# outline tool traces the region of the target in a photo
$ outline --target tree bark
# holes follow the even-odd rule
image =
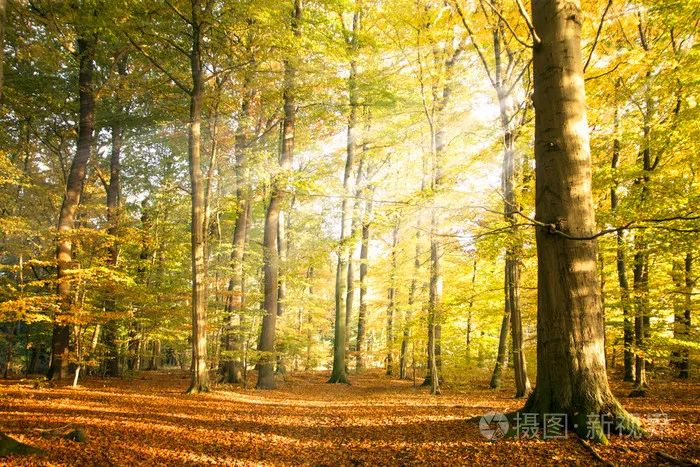
[[[265,353],[261,357],[258,363],[258,379],[255,388],[262,389],[272,389],[276,388],[275,377],[275,359],[273,355],[275,348],[275,331],[278,306],[279,276],[279,217],[285,192],[287,172],[291,169],[293,155],[296,108],[296,91],[295,87],[296,71],[296,65],[290,56],[284,62],[284,89],[283,93],[284,109],[284,115],[282,131],[282,149],[279,160],[280,172],[273,178],[271,198],[266,212],[263,243],[264,299],[265,314],[262,323],[262,327],[258,350]],[[291,23],[292,32],[297,39],[300,35],[299,24],[302,12],[301,0],[294,0]]]
[[[597,245],[595,240],[572,240],[564,236],[591,237],[596,231],[594,206],[592,196],[590,154],[581,50],[581,26],[583,19],[579,0],[532,0],[534,28],[539,39],[533,49],[534,103],[535,110],[536,218],[539,224],[536,231],[538,259],[537,378],[536,387],[523,408],[523,413],[538,413],[541,421],[545,414],[566,414],[567,424],[581,436],[593,434],[593,440],[607,442],[602,424],[597,421],[591,425],[589,416],[606,414],[617,418],[623,433],[639,429],[639,422],[622,408],[610,391],[604,361],[604,327],[597,271]]]
[[[386,375],[391,376],[394,374],[393,364],[394,330],[394,321],[396,313],[397,289],[397,270],[398,268],[397,249],[400,225],[400,215],[397,215],[392,232],[391,257],[390,284],[388,292],[389,303],[387,308],[386,325],[386,346],[387,350],[386,361]]]
[[[369,245],[374,188],[370,186],[366,193],[368,197],[365,201],[365,208],[362,221],[362,227],[360,257],[360,296],[356,345],[356,371],[360,372],[365,368],[364,353],[366,334],[367,300],[368,289],[367,288],[368,262]]]
[[[633,330],[632,323],[630,319],[630,295],[627,268],[627,264],[624,232],[618,231],[616,235],[616,263],[618,282],[620,290],[620,297],[623,314],[623,347],[624,381],[633,381],[633,355],[632,351],[633,339]],[[619,136],[620,121],[618,104],[616,100],[614,115],[614,131],[615,137],[613,143],[613,152],[611,166],[613,180],[613,184],[610,189],[610,196],[611,210],[614,215],[618,207],[619,203],[617,191],[618,184],[617,175],[617,171],[619,167],[619,163],[621,144]],[[615,86],[617,100],[617,93],[619,86],[619,79]]]
[[[692,253],[686,253],[683,261],[674,261],[673,267],[672,276],[676,289],[675,293],[674,308],[673,335],[675,339],[683,340],[687,339],[690,331],[691,317],[691,296],[693,287],[692,270]],[[678,372],[677,376],[681,379],[687,379],[689,376],[689,352],[687,348],[681,348],[672,351],[671,356],[671,367],[675,368]]]
[[[508,332],[510,325],[511,316],[510,309],[506,306],[503,315],[499,336],[499,343],[496,361],[491,380],[489,385],[491,389],[496,389],[500,387],[500,382],[503,368],[506,362]]]
[[[254,92],[252,88],[252,74],[250,70],[244,77],[240,115],[235,136],[234,144],[236,161],[235,166],[237,210],[237,215],[232,236],[232,249],[230,258],[232,271],[228,286],[225,308],[227,323],[225,331],[224,344],[225,350],[230,353],[241,352],[243,348],[243,328],[245,319],[243,315],[243,311],[245,304],[244,277],[244,257],[246,249],[246,241],[252,206],[247,167],[248,131],[252,114],[251,102],[254,97]],[[236,356],[229,354],[223,368],[223,382],[234,384],[243,382],[242,368],[242,356]]]
[[[0,106],[3,101],[4,67],[4,39],[5,35],[6,13],[6,0],[0,0]]]
[[[333,358],[332,372],[328,383],[349,383],[346,369],[346,347],[347,343],[346,334],[346,302],[348,266],[351,257],[350,244],[352,226],[353,198],[355,181],[353,177],[355,150],[355,129],[357,121],[357,109],[358,105],[356,80],[357,66],[354,55],[357,45],[357,36],[360,26],[360,17],[359,2],[356,1],[352,27],[347,42],[349,51],[352,56],[350,60],[350,75],[348,79],[348,86],[350,113],[348,117],[347,134],[346,159],[343,182],[343,190],[344,196],[342,201],[341,230],[336,271],[335,312]]]
[[[58,230],[59,236],[56,254],[58,283],[57,290],[61,305],[61,310],[54,323],[52,339],[52,361],[48,374],[49,379],[61,379],[67,377],[69,358],[70,326],[64,321],[70,319],[71,295],[71,279],[68,271],[72,266],[73,245],[70,236],[75,222],[77,209],[80,203],[87,165],[92,150],[94,127],[94,85],[93,81],[96,35],[77,38],[78,48],[79,71],[78,75],[79,95],[79,123],[76,155],[73,159],[66,185],[66,189],[58,220]]]
[[[110,176],[106,197],[108,233],[112,239],[108,252],[108,263],[110,267],[116,268],[119,256],[119,245],[117,239],[119,230],[121,195],[121,154],[125,130],[121,119],[124,114],[124,109],[120,108],[117,115],[112,124],[111,131]],[[106,349],[105,362],[105,375],[114,377],[119,376],[119,360],[117,339],[118,323],[114,317],[110,317],[104,327],[104,341]],[[109,296],[105,301],[105,311],[112,314],[116,312],[115,290],[109,290]],[[123,77],[127,75],[127,59],[126,55],[116,60],[119,75]]]
[[[192,84],[190,99],[188,143],[189,168],[191,187],[191,255],[192,277],[192,339],[193,361],[191,384],[188,393],[205,392],[209,390],[209,377],[207,359],[206,313],[208,304],[206,276],[206,236],[205,213],[206,205],[201,160],[201,110],[203,94],[203,74],[201,50],[203,39],[203,22],[200,0],[192,0],[192,46],[190,54],[190,61]]]

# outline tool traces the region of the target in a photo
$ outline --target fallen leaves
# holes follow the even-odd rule
[[[44,449],[46,456],[6,457],[11,465],[159,465],[205,464],[248,465],[370,465],[401,464],[447,465],[497,463],[505,465],[551,463],[591,464],[596,461],[592,453],[573,438],[552,441],[507,439],[491,443],[481,436],[477,422],[469,420],[490,411],[506,412],[520,407],[523,401],[512,399],[510,390],[448,388],[441,397],[431,397],[422,389],[414,389],[411,384],[370,373],[353,379],[353,386],[325,384],[326,374],[293,375],[275,391],[244,390],[235,386],[220,386],[207,395],[184,395],[187,381],[179,378],[180,372],[144,372],[144,378],[127,381],[115,379],[89,379],[77,390],[63,386],[35,388],[32,381],[12,381],[0,383],[0,429],[19,441]],[[662,411],[669,414],[672,424],[645,440],[613,437],[609,446],[595,446],[595,451],[608,463],[658,464],[660,451],[677,459],[699,462],[700,384],[657,382],[646,399],[628,399],[621,396],[627,389],[619,385],[615,389],[623,404],[633,413],[648,414]],[[62,438],[65,433],[77,428],[83,429],[88,439],[81,444]]]

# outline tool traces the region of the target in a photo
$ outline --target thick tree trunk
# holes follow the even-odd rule
[[[188,392],[194,393],[209,391],[209,377],[207,359],[206,313],[208,305],[206,275],[206,237],[205,212],[206,206],[201,160],[201,109],[203,94],[203,75],[201,49],[203,38],[200,0],[192,0],[192,47],[190,57],[192,84],[190,100],[188,147],[190,180],[191,184],[191,254],[192,276],[192,337],[193,363],[191,384]]]
[[[59,238],[56,252],[58,284],[57,291],[61,304],[60,316],[64,319],[69,317],[71,304],[71,279],[67,272],[72,266],[73,243],[69,235],[74,226],[77,209],[79,205],[88,162],[92,148],[94,128],[94,86],[93,79],[96,36],[78,38],[79,79],[79,123],[76,155],[72,162],[66,185],[66,189],[58,220],[58,228]],[[69,358],[70,326],[57,319],[53,327],[52,346],[52,362],[48,374],[49,379],[61,379],[67,377]]]
[[[622,408],[610,391],[605,366],[603,342],[604,327],[597,272],[597,246],[595,240],[588,240],[596,231],[591,183],[591,166],[580,38],[583,19],[579,0],[532,0],[534,28],[539,39],[533,50],[534,104],[536,113],[535,130],[537,247],[538,257],[537,379],[536,387],[523,409],[523,413],[538,413],[542,421],[545,414],[565,414],[568,425],[582,436],[593,434],[595,441],[607,442],[602,424],[597,420],[591,424],[591,416],[610,415],[625,432],[639,429],[639,422]]]
[[[258,350],[264,352],[258,363],[258,380],[255,388],[262,389],[272,389],[276,387],[275,378],[275,359],[273,355],[275,350],[275,332],[278,307],[279,277],[279,247],[278,243],[279,235],[280,213],[286,185],[287,172],[291,169],[293,157],[296,108],[296,91],[295,87],[296,73],[296,67],[293,61],[289,58],[284,61],[284,89],[283,93],[284,109],[284,117],[282,125],[282,149],[279,160],[280,172],[273,178],[271,198],[266,214],[263,239],[264,303],[265,314],[263,318],[262,327]],[[294,0],[291,24],[293,35],[298,38],[300,34],[299,24],[302,12],[301,0]]]

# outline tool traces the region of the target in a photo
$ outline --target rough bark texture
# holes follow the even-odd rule
[[[580,38],[583,18],[579,0],[532,0],[534,28],[541,41],[533,48],[536,180],[536,220],[541,223],[536,232],[538,259],[537,383],[522,412],[540,414],[540,420],[546,412],[566,414],[569,425],[584,437],[587,433],[589,415],[609,414],[620,418],[623,431],[639,428],[639,422],[622,408],[610,391],[605,367],[603,311],[601,305],[597,269],[597,246],[595,240],[572,240],[564,236],[587,238],[596,232],[591,183],[591,168]],[[594,440],[607,442],[601,423],[593,423]]]
[[[282,206],[287,173],[291,169],[293,155],[296,108],[296,92],[295,88],[296,68],[294,61],[288,58],[284,63],[284,89],[283,93],[284,109],[284,117],[282,125],[282,148],[279,160],[280,172],[274,177],[270,202],[266,212],[263,243],[264,255],[264,304],[265,314],[263,318],[262,327],[258,350],[264,353],[258,363],[258,380],[255,388],[264,389],[272,389],[276,387],[275,378],[275,359],[273,355],[275,348],[275,332],[278,302],[279,282],[279,216]],[[294,0],[291,22],[292,31],[296,38],[300,36],[299,24],[302,12],[301,0]]]
[[[56,252],[58,284],[57,291],[61,301],[61,310],[54,323],[52,339],[52,360],[48,375],[49,379],[61,379],[67,376],[69,351],[70,327],[64,320],[70,318],[71,298],[71,287],[70,276],[67,271],[72,267],[73,244],[69,234],[74,226],[77,209],[79,205],[88,161],[92,150],[94,127],[94,85],[93,80],[96,37],[94,35],[89,37],[81,37],[77,40],[79,67],[78,79],[79,89],[79,123],[76,155],[73,159],[66,185],[66,189],[58,220],[58,230],[59,238]]]

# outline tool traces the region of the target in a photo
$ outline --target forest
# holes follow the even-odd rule
[[[697,320],[700,284],[700,0],[267,0],[0,0],[0,461],[15,465],[423,465],[512,464],[699,465],[700,459],[700,336]]]

